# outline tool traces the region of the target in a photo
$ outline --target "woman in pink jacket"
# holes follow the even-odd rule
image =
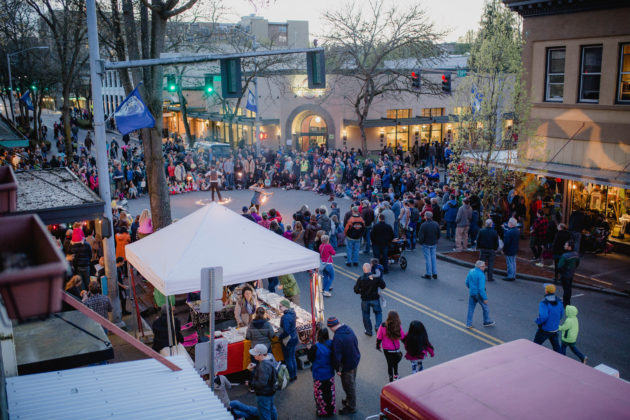
[[[319,246],[320,260],[320,272],[323,277],[323,296],[328,297],[332,296],[331,292],[335,274],[333,266],[333,257],[336,253],[334,249],[330,244],[328,235],[321,235],[321,245]]]
[[[400,319],[398,313],[394,311],[389,311],[386,321],[378,328],[376,347],[380,352],[381,346],[386,359],[390,383],[391,382],[398,379],[398,364],[402,358],[401,345],[401,340],[405,339],[405,334],[402,328]]]
[[[143,237],[147,236],[153,232],[152,220],[148,209],[142,210],[139,220],[139,225],[137,233],[138,239],[142,239]]]

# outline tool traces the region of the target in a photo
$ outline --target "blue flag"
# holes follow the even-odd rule
[[[114,113],[117,128],[120,133],[124,135],[136,130],[143,128],[147,128],[154,127],[155,123],[155,119],[154,118],[143,101],[138,90],[138,85],[117,108]]]
[[[481,109],[481,103],[483,99],[483,93],[479,92],[476,87],[477,86],[473,85],[471,91],[472,94],[474,98],[473,100],[472,107],[473,114],[480,111]]]
[[[246,109],[247,109],[253,112],[257,113],[257,100],[253,93],[249,89],[247,98]]]
[[[21,101],[25,103],[28,110],[34,110],[30,95],[30,90],[27,90],[20,98]]]

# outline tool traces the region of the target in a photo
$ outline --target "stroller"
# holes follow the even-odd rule
[[[388,250],[388,260],[389,265],[394,264],[400,264],[401,270],[406,270],[407,266],[407,259],[403,254],[407,247],[407,243],[405,239],[394,239],[391,244]]]

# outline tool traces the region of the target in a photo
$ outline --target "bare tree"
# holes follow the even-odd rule
[[[407,92],[418,96],[421,92],[412,87],[409,65],[387,65],[386,61],[393,60],[403,61],[417,65],[422,61],[440,56],[441,52],[436,43],[443,36],[429,20],[426,12],[419,3],[412,3],[405,7],[396,5],[386,8],[384,0],[371,0],[367,2],[354,1],[346,4],[337,10],[324,12],[323,17],[327,31],[321,36],[327,49],[327,72],[332,73],[339,73],[350,79],[351,92],[347,96],[355,111],[361,132],[363,153],[367,153],[367,141],[365,125],[370,108],[376,99]],[[423,79],[423,93],[430,92],[435,94],[439,91],[436,85]]]
[[[25,0],[40,20],[46,32],[39,35],[41,40],[49,40],[55,63],[51,68],[56,70],[56,76],[61,84],[63,102],[62,109],[66,148],[66,153],[70,158],[73,153],[73,149],[71,137],[70,114],[70,96],[73,83],[78,74],[79,70],[87,61],[86,36],[87,28],[85,22],[85,0]]]

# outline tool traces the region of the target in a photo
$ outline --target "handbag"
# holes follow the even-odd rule
[[[381,308],[385,308],[387,304],[387,302],[384,296],[383,295],[379,295],[379,299]]]

